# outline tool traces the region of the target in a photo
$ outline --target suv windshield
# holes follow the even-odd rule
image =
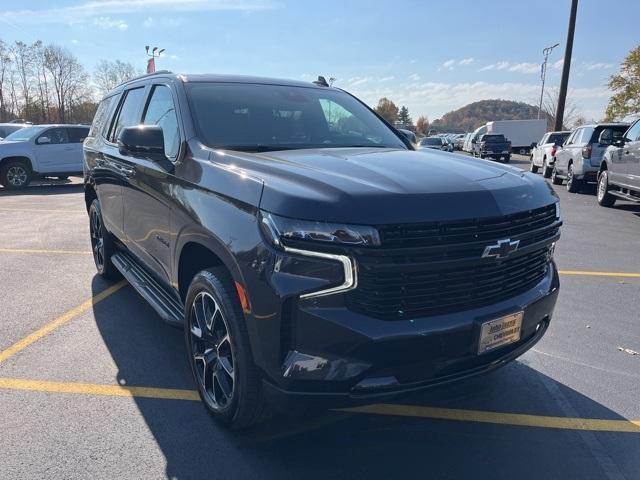
[[[47,127],[37,126],[32,127],[28,127],[22,128],[4,138],[5,141],[26,141],[30,139],[37,134],[45,129]]]
[[[490,143],[502,142],[506,141],[504,136],[502,134],[498,135],[484,135],[482,139],[482,141]]]
[[[264,151],[288,149],[354,147],[370,147],[407,148],[401,139],[360,102],[348,94],[340,91],[327,89],[276,85],[209,83],[187,83],[187,92],[197,131],[203,142],[211,147],[248,151]]]

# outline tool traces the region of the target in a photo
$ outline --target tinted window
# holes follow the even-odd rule
[[[251,151],[302,148],[329,148],[355,146],[375,146],[407,149],[402,140],[361,103],[346,93],[332,89],[271,85],[207,83],[185,84],[198,134],[208,146]]]
[[[68,128],[67,131],[70,143],[82,143],[87,136],[89,132],[89,128]]]
[[[637,121],[628,131],[625,136],[628,140],[633,141],[640,141],[640,121]]]
[[[122,128],[130,126],[137,125],[139,119],[138,114],[144,91],[144,88],[136,88],[126,92],[126,96],[121,104],[117,119],[114,125],[112,126],[109,138],[111,142],[115,142]]]
[[[53,128],[48,130],[47,130],[40,135],[36,141],[37,144],[41,139],[46,137],[50,139],[49,144],[60,144],[69,143],[68,133],[66,128]]]
[[[100,102],[93,120],[89,135],[93,137],[100,133],[104,132],[104,128],[107,123],[112,108],[111,108],[117,96],[112,96],[105,99]]]
[[[598,142],[602,133],[606,131],[604,137],[609,143],[623,137],[628,128],[628,125],[622,125],[618,126],[601,126],[591,130],[591,134],[586,142],[596,143]]]
[[[567,139],[570,134],[568,133],[552,133],[554,134],[550,134],[548,139],[546,143],[554,143],[560,145]]]
[[[482,137],[482,141],[492,143],[500,142],[504,142],[506,141],[503,135],[485,135]]]
[[[162,128],[164,137],[165,151],[167,157],[176,159],[179,147],[179,132],[177,122],[177,118],[170,89],[162,85],[154,86],[149,102],[147,105],[143,123],[146,125],[156,125]]]
[[[439,146],[442,145],[442,139],[437,137],[427,137],[429,138],[425,138],[420,142],[421,144],[422,145],[435,145]]]

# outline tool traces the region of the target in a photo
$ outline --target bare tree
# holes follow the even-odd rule
[[[106,94],[118,85],[124,82],[142,74],[142,72],[136,69],[132,64],[118,60],[113,61],[105,60],[101,60],[97,66],[93,74],[94,81],[102,95]]]
[[[0,121],[6,121],[10,115],[9,108],[6,102],[10,101],[10,93],[9,95],[11,80],[11,73],[12,61],[9,49],[4,41],[0,40]]]
[[[75,57],[67,50],[61,47],[54,45],[45,46],[44,54],[45,66],[51,77],[51,81],[56,103],[58,120],[62,123],[66,122],[69,110],[78,99],[88,81],[88,75]]]
[[[38,121],[40,122],[49,123],[50,108],[50,101],[49,80],[45,66],[45,49],[41,41],[38,41],[33,44],[35,64],[34,69],[35,81],[37,90],[39,109]]]
[[[33,87],[33,73],[35,60],[32,47],[21,41],[16,41],[10,50],[12,56],[15,72],[18,78],[20,90],[20,95],[22,102],[22,112],[13,112],[26,118],[31,116],[32,99],[31,95]]]
[[[580,124],[582,124],[584,117],[571,96],[571,92],[570,91],[565,104],[563,120],[563,129],[571,129]],[[545,98],[543,103],[542,110],[547,116],[549,129],[553,129],[555,123],[559,93],[558,88],[551,88],[545,92]]]

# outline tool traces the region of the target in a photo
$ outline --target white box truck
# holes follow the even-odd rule
[[[486,122],[486,131],[482,133],[495,134],[502,134],[511,142],[512,148],[512,152],[524,155],[529,153],[532,145],[540,140],[547,130],[547,121],[544,119],[533,119],[529,120],[509,120]]]

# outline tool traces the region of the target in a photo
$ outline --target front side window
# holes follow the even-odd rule
[[[48,130],[47,130],[38,137],[36,143],[41,144],[62,144],[69,143],[68,133],[66,128],[53,128]],[[43,142],[44,138],[49,138],[49,142]]]
[[[189,102],[199,136],[204,143],[212,147],[251,151],[259,151],[312,148],[369,147],[407,148],[403,141],[374,114],[356,99],[344,92],[331,89],[275,85],[195,82],[186,85]]]
[[[144,88],[140,87],[126,92],[126,95],[123,101],[116,121],[112,127],[109,138],[111,142],[115,143],[122,129],[122,128],[137,125],[139,119],[138,114],[144,91]]]
[[[82,143],[87,136],[89,132],[89,128],[75,127],[77,128],[68,128],[67,131],[70,143]]]
[[[143,123],[146,125],[156,125],[162,128],[164,139],[165,153],[167,157],[174,159],[177,157],[180,140],[176,114],[172,96],[169,87],[161,85],[154,86],[144,114]]]
[[[632,141],[640,141],[640,120],[639,120],[626,132],[625,137],[627,140]]]

